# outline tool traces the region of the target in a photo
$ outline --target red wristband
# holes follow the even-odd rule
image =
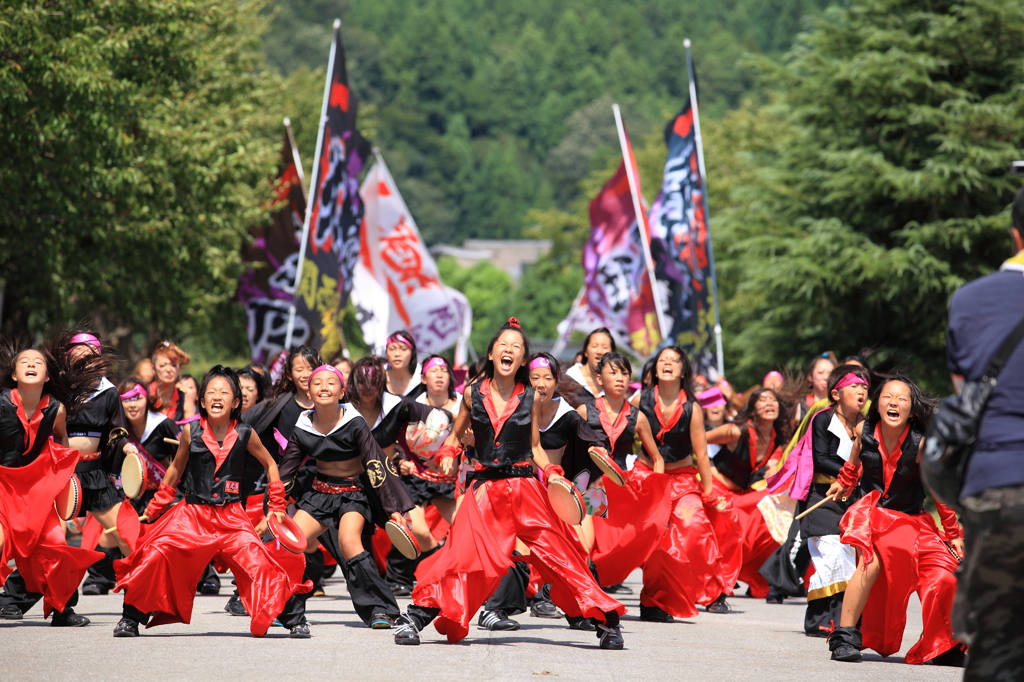
[[[433,458],[436,463],[440,464],[441,460],[446,457],[457,458],[461,451],[461,449],[457,447],[445,444],[438,449],[434,455]]]
[[[144,513],[148,520],[153,521],[160,517],[172,503],[176,495],[175,489],[162,481],[150,503],[148,504]]]
[[[543,482],[546,486],[551,475],[556,474],[564,477],[564,469],[559,465],[550,463],[543,468]]]
[[[282,513],[286,511],[287,505],[285,498],[284,484],[281,480],[273,481],[268,484],[268,511],[271,513]]]
[[[843,487],[845,491],[857,485],[861,477],[862,471],[862,465],[853,466],[848,460],[842,466],[836,478],[836,479]]]

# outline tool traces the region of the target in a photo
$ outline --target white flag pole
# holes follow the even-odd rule
[[[718,295],[716,271],[712,245],[707,185],[697,99],[695,75],[690,49],[691,41],[685,38],[684,43],[688,70],[690,103],[693,114],[695,139],[699,170],[704,192],[705,212],[705,223],[708,235],[707,247],[714,304],[715,322],[714,331],[716,339],[717,368],[720,378],[724,377],[724,360],[722,338],[722,327],[720,321],[720,303]]]
[[[334,32],[329,59],[316,146],[315,149],[310,188],[315,191],[318,182],[319,168],[319,162],[322,152],[323,136],[327,118],[327,113],[337,45],[340,35],[341,19],[335,19],[333,26]],[[302,232],[295,281],[295,297],[299,295],[303,267],[313,205],[308,199],[307,203]],[[284,349],[290,351],[296,312],[295,300],[290,307]],[[314,193],[312,201],[318,200]]]
[[[286,117],[283,120],[286,131],[287,138],[292,151],[292,160],[296,167],[304,200],[308,200],[308,191],[305,185],[304,170],[301,163],[300,157],[291,126],[290,118]]]
[[[662,341],[666,340],[666,331],[667,327],[661,308],[658,303],[657,284],[649,240],[649,236],[644,228],[645,224],[644,214],[638,188],[638,183],[633,173],[633,165],[618,103],[612,105],[622,154],[639,230],[648,274],[661,337]]]

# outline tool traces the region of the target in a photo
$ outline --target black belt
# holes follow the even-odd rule
[[[467,473],[467,483],[471,481],[489,481],[516,478],[531,478],[535,477],[534,466],[526,466],[508,465],[508,466],[488,468],[478,470],[474,470]]]
[[[83,437],[98,438],[102,438],[103,434],[102,432],[82,431],[77,432],[72,432],[68,433],[68,438],[75,437]]]
[[[94,460],[80,461],[75,468],[75,473],[84,473],[99,470],[103,470],[103,464],[102,459],[96,459]]]
[[[186,503],[191,504],[213,506],[225,506],[232,503],[239,503],[241,499],[237,496],[227,496],[223,499],[214,500],[203,498],[193,494],[186,494],[184,497]]]

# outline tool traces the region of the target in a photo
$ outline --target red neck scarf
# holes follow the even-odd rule
[[[874,437],[878,443],[883,465],[884,489],[883,493],[888,491],[896,468],[902,453],[902,447],[910,431],[910,427],[909,422],[903,431],[893,452],[888,452],[883,436],[881,422],[879,422],[874,429]]]
[[[628,401],[624,401],[622,410],[619,413],[614,423],[612,423],[605,407],[606,403],[603,397],[597,397],[595,400],[595,406],[599,413],[599,419],[603,429],[609,438],[610,444],[610,451],[614,452],[617,439],[622,435],[626,428],[631,407]]]
[[[27,417],[26,412],[19,393],[18,389],[15,388],[10,391],[11,399],[16,407],[17,416],[25,432],[25,454],[30,450],[35,441],[36,436],[43,417],[43,411],[49,404],[50,398],[48,394],[43,394],[30,421]]]
[[[764,456],[757,462],[757,438],[758,434],[757,429],[752,426],[748,426],[748,451],[752,472],[756,471],[763,466],[773,453],[772,447],[776,438],[776,433],[773,426],[765,450]]]
[[[526,390],[522,384],[516,383],[513,389],[512,395],[507,402],[501,415],[499,416],[493,401],[491,390],[491,379],[485,379],[481,384],[481,389],[483,404],[491,423],[494,433],[495,444],[497,444],[502,428],[506,422],[516,410],[520,402],[520,396]]]
[[[654,386],[655,411],[660,429],[657,434],[656,438],[658,442],[663,442],[664,435],[673,429],[678,423],[683,413],[685,400],[686,396],[685,392],[681,389],[671,416],[666,423],[664,416],[664,408],[660,395],[659,386]]]
[[[150,383],[149,394],[154,397],[154,401],[153,405],[155,409],[171,419],[175,419],[179,400],[179,392],[176,386],[172,389],[170,402],[165,407],[159,397],[158,388],[158,382],[154,381]]]
[[[217,464],[217,470],[222,465],[238,439],[237,420],[232,420],[228,428],[228,432],[224,439],[223,444],[219,443],[213,433],[210,425],[206,419],[202,418],[199,423],[202,428],[202,441],[213,455]]]

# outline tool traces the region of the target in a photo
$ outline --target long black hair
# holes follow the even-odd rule
[[[529,380],[528,359],[531,355],[529,338],[521,328],[517,318],[512,317],[496,332],[490,341],[483,357],[483,365],[478,376],[487,379],[494,379],[494,362],[490,356],[497,341],[504,332],[510,330],[519,333],[523,342],[523,364],[516,370],[515,381],[529,387]]]
[[[254,404],[260,402],[266,397],[267,389],[267,385],[266,378],[259,372],[250,365],[240,369],[236,370],[236,375],[239,379],[244,378],[250,378],[254,383],[257,390],[257,398]]]
[[[68,329],[57,333],[40,346],[35,346],[24,336],[3,339],[0,343],[0,390],[17,388],[17,383],[13,377],[18,356],[25,351],[34,350],[42,354],[46,363],[48,380],[44,385],[44,392],[63,404],[68,415],[75,414],[83,407],[87,399],[93,394],[100,379],[109,372],[111,364],[111,356],[93,352],[81,354],[79,358],[72,358],[70,351],[73,345],[70,340],[82,329]]]
[[[922,431],[926,431],[930,424],[937,404],[937,400],[923,393],[915,383],[907,377],[897,373],[886,377],[878,382],[876,389],[871,393],[872,403],[869,413],[869,422],[872,426],[881,420],[879,400],[882,391],[887,383],[895,381],[903,383],[908,387],[911,397],[911,403],[910,420]]]
[[[380,356],[370,355],[357,360],[347,380],[346,395],[348,402],[362,407],[359,387],[373,389],[376,396],[376,409],[382,409],[383,401],[383,396],[386,391],[386,376],[384,360]]]
[[[290,352],[289,352],[282,375],[274,385],[270,396],[275,399],[287,393],[296,393],[297,389],[291,376],[295,359],[301,356],[309,364],[311,369],[314,369],[322,364],[320,353],[317,349],[307,346],[302,346]]]
[[[230,414],[231,420],[238,420],[241,415],[241,390],[237,374],[232,368],[221,365],[215,365],[206,374],[199,390],[197,409],[201,417],[205,419],[208,417],[206,408],[203,404],[203,399],[209,383],[214,379],[220,377],[226,379],[231,387],[233,395],[233,401],[238,399],[238,404],[232,407]]]
[[[688,400],[694,400],[696,394],[694,386],[694,374],[692,365],[684,349],[678,345],[674,345],[661,348],[653,359],[653,364],[651,368],[650,382],[650,386],[657,386],[659,382],[657,370],[657,364],[662,354],[668,351],[673,351],[680,357],[682,365],[682,372],[680,380],[680,385],[685,392]]]
[[[585,338],[580,352],[583,357],[583,364],[588,364],[587,352],[587,348],[593,336],[597,334],[604,334],[610,339],[611,352],[617,352],[617,344],[614,337],[611,332],[607,327],[600,327],[591,331]]]
[[[771,425],[776,435],[776,443],[789,441],[791,418],[790,410],[792,406],[776,391],[770,388],[761,388],[752,392],[743,408],[739,412],[733,422],[738,425],[743,425],[749,422],[755,426],[757,417],[756,404],[761,396],[766,393],[771,393],[777,400],[779,407],[778,415]]]

